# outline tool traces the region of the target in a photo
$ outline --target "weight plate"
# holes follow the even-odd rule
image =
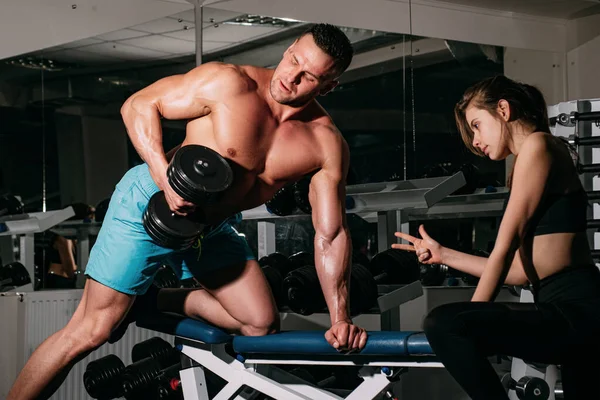
[[[216,195],[227,189],[231,184],[233,180],[233,172],[227,160],[215,151],[207,147],[199,145],[188,145],[180,148],[176,153],[168,168],[168,176],[169,182],[175,191],[183,198],[196,204],[204,204],[209,201],[216,200]]]

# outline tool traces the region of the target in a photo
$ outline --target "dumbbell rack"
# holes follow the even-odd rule
[[[378,251],[384,251],[390,248],[397,240],[394,233],[400,231],[408,233],[410,221],[438,218],[471,218],[485,216],[500,216],[506,194],[506,188],[498,188],[496,193],[486,193],[482,190],[470,195],[449,196],[466,183],[464,175],[460,172],[451,176],[348,186],[346,190],[347,194],[347,202],[355,206],[347,208],[347,213],[354,213],[368,222],[376,222],[378,233]],[[379,287],[378,312],[380,316],[381,329],[400,330],[400,316],[398,310],[399,306],[422,295],[423,289],[419,281],[411,285]],[[307,218],[307,214],[300,213],[282,217],[269,213],[264,205],[242,213],[245,220],[257,220],[258,256],[260,258],[276,251],[275,219],[280,219]]]
[[[580,173],[580,178],[583,187],[588,193],[600,190],[600,99],[582,99],[573,101],[565,102],[548,107],[548,112],[552,133],[556,136],[567,139],[576,149],[579,157]],[[600,209],[598,198],[594,198],[593,210],[588,210],[588,221],[599,219]],[[600,247],[596,245],[596,229],[588,229],[588,238],[591,248],[598,251]]]
[[[0,247],[0,258],[6,263],[17,261],[21,262],[26,268],[33,283],[35,279],[34,252],[34,234],[43,232],[75,215],[73,208],[69,206],[67,208],[60,210],[8,216],[0,218]],[[15,236],[19,237],[19,260],[15,260],[15,250],[13,245]],[[19,290],[26,291],[33,291],[33,284],[31,288],[19,288]]]
[[[600,147],[600,124],[600,106],[600,99],[583,99],[559,103],[548,107],[548,114],[550,121],[551,134],[566,139],[571,145],[575,146],[578,157],[578,164],[585,167],[580,169],[580,179],[583,187],[587,192],[594,207],[587,214],[589,228],[587,233],[590,246],[596,256],[600,254],[596,241],[597,233],[597,228],[594,223],[590,224],[590,221],[600,220],[597,216],[600,210],[597,193],[600,188]],[[549,400],[554,400],[562,397],[562,389],[558,367],[554,365],[542,366],[535,366],[521,359],[512,358],[511,375],[513,379],[518,379],[523,376],[530,376],[542,378],[547,382],[550,388]],[[533,302],[533,294],[528,290],[521,290],[520,302]],[[509,391],[510,400],[518,400],[517,394],[513,391]]]

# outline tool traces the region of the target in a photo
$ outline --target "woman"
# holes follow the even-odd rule
[[[497,354],[512,356],[528,361],[560,365],[565,399],[600,399],[600,385],[596,382],[600,377],[600,273],[592,260],[586,234],[587,195],[582,186],[570,152],[564,141],[550,134],[545,101],[537,88],[499,76],[481,82],[468,89],[455,108],[455,118],[463,140],[471,151],[494,160],[503,160],[512,153],[516,157],[508,185],[510,190],[494,247],[488,258],[477,257],[445,248],[428,236],[423,227],[419,227],[421,239],[397,232],[396,236],[407,240],[412,244],[393,244],[394,248],[415,251],[421,263],[442,263],[480,278],[471,302],[455,303],[438,306],[424,320],[424,330],[434,351],[449,372],[473,400],[507,400],[508,396],[487,357]],[[531,282],[535,303],[493,303],[503,283],[520,285]]]

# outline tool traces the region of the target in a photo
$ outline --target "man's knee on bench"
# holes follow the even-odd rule
[[[248,311],[248,316],[244,321],[240,321],[242,325],[240,331],[243,336],[261,336],[276,333],[280,330],[280,318],[278,313],[267,310],[262,310],[260,311]]]

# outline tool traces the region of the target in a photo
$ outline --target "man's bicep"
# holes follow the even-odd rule
[[[224,66],[207,64],[196,68],[184,74],[170,76],[160,79],[132,96],[129,101],[131,106],[135,108],[139,105],[142,108],[149,105],[155,106],[162,117],[174,120],[196,118],[208,114],[211,106],[217,99],[217,95],[224,79]]]
[[[334,237],[344,225],[343,197],[343,186],[340,174],[330,174],[326,169],[322,169],[314,175],[311,180],[309,195],[309,200],[311,204],[313,223],[317,234],[329,238]]]

